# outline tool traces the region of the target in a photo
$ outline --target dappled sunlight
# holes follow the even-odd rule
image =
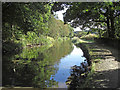
[[[2,67],[2,86],[5,87],[16,88],[20,87],[27,88],[31,87],[38,88],[66,88],[70,89],[79,88],[115,88],[120,87],[120,80],[118,79],[120,72],[120,66],[119,68],[120,60],[120,2],[116,2],[119,0],[114,0],[114,2],[91,2],[93,3],[85,2],[58,2],[58,0],[48,0],[48,2],[35,2],[37,3],[30,2],[24,3],[18,2],[12,3],[14,2],[2,2],[2,46],[3,44],[2,50],[3,58]]]
[[[117,88],[119,85],[120,79],[119,81],[120,69],[114,69],[110,70],[106,70],[94,72],[96,73],[92,76],[93,80],[91,81],[94,86],[98,88]]]
[[[94,68],[95,72],[92,77],[91,81],[89,82],[93,82],[89,85],[93,86],[92,85],[97,88],[115,88],[119,86],[118,83],[120,82],[119,79],[120,69],[119,64],[120,64],[117,60],[116,62],[116,58],[118,58],[117,54],[115,57],[114,55],[116,50],[117,53],[118,51],[118,50],[110,48],[110,47],[103,44],[98,43],[94,44],[96,43],[90,43],[92,44],[85,43],[89,49],[91,58],[92,60],[95,64]]]
[[[89,76],[91,78],[88,78],[89,82],[90,82],[92,83],[87,83],[86,85],[88,84],[88,87],[95,88],[115,88],[119,86],[120,85],[118,85],[120,81],[118,77],[119,77],[120,73],[120,68],[119,66],[120,62],[117,62],[120,60],[119,55],[119,50],[116,49],[106,45],[104,43],[90,42],[88,41],[90,40],[83,39],[79,39],[79,43],[76,45],[80,47],[80,45],[86,46],[89,52],[88,52],[91,58],[89,59],[92,61],[92,65],[94,72],[94,73]],[[80,87],[81,87],[78,83],[77,85]],[[79,81],[82,82],[84,81]],[[112,84],[113,83],[115,84]]]

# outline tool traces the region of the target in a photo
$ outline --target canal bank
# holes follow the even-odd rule
[[[91,62],[91,67],[90,67],[91,69],[86,78],[84,79],[85,81],[81,86],[80,88],[119,88],[120,84],[119,86],[120,81],[119,78],[120,73],[120,69],[119,67],[120,61],[119,63],[120,57],[119,50],[113,48],[105,45],[106,44],[100,43],[98,43],[93,40],[88,40],[80,39],[77,43],[76,45],[80,47],[81,49],[81,46],[84,53],[85,55],[86,53],[86,58],[88,58],[87,62]],[[79,84],[81,84],[80,82]]]
[[[52,46],[48,47],[44,46],[36,47],[29,47],[23,48],[22,52],[18,54],[12,55],[12,53],[7,55],[3,55],[3,86],[7,88],[8,87],[14,88],[19,87],[24,87],[43,88],[67,88],[66,81],[69,76],[70,76],[71,72],[71,67],[75,65],[80,66],[82,62],[87,62],[83,60],[85,60],[85,57],[83,57],[83,53],[81,49],[77,47],[69,40],[63,40],[65,41],[54,42],[54,43]]]
[[[94,71],[94,62],[92,60],[90,53],[90,48],[89,47],[90,43],[93,43],[90,41],[85,41],[81,39],[75,38],[76,39],[72,39],[72,41],[77,47],[82,49],[83,53],[84,58],[85,57],[88,64],[89,65],[85,65],[87,66],[83,67],[82,66],[83,70],[80,70],[79,71],[79,66],[73,67],[77,70],[75,72],[75,69],[73,74],[76,73],[78,74],[73,76],[75,77],[72,79],[73,84],[70,84],[69,88],[71,89],[72,87],[72,89],[77,88],[88,88],[92,85],[90,85],[91,77],[93,75]],[[83,69],[87,69],[88,70],[85,70]]]

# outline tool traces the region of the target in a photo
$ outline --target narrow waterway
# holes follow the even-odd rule
[[[39,88],[54,87],[63,88],[67,88],[66,81],[70,74],[71,67],[75,65],[80,66],[80,63],[84,62],[85,58],[84,56],[83,58],[83,53],[81,49],[76,47],[71,41],[65,41],[63,42],[59,42],[55,43],[52,47],[43,47],[25,48],[18,54],[4,54],[3,57],[3,65],[2,69],[3,73],[3,86],[6,87],[35,87]]]
[[[59,64],[54,66],[56,69],[56,67],[59,68],[55,75],[52,75],[51,79],[54,79],[57,83],[58,81],[58,86],[52,86],[54,87],[63,88],[67,88],[67,86],[65,82],[67,81],[67,79],[70,75],[70,71],[71,67],[75,65],[80,66],[80,63],[84,62],[85,58],[84,56],[83,58],[83,53],[81,49],[77,47],[73,44],[74,49],[73,50],[71,53],[60,59],[60,60]]]

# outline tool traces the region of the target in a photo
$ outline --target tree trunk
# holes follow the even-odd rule
[[[110,30],[110,26],[109,17],[107,15],[107,37],[110,37],[110,33],[111,35]]]
[[[99,38],[101,38],[101,33],[100,29],[98,30],[99,34]]]
[[[101,37],[101,33],[99,25],[97,25],[98,32],[99,36],[100,39]]]
[[[110,12],[110,16],[111,28],[111,38],[115,38],[115,29],[114,22],[113,11]]]

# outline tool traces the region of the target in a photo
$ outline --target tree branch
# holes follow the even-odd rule
[[[105,22],[106,23],[108,21],[104,20],[93,20],[91,21],[98,22]]]

